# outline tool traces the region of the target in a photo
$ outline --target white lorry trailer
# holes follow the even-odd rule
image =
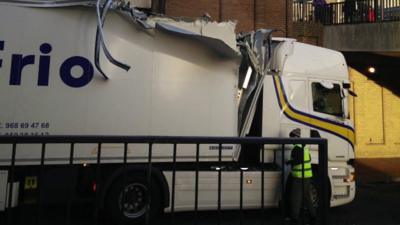
[[[236,136],[287,137],[291,129],[300,128],[304,137],[319,136],[328,139],[328,160],[331,207],[352,202],[355,194],[354,169],[354,130],[348,114],[349,84],[347,67],[342,53],[297,42],[292,39],[271,39],[269,30],[262,30],[237,37],[234,31],[235,23],[215,23],[202,18],[187,22],[160,16],[149,16],[127,5],[111,2],[100,5],[96,14],[96,2],[63,1],[59,3],[11,2],[2,1],[0,7],[0,136],[51,135],[151,135],[174,136]],[[69,145],[48,145],[45,160],[46,171],[57,170],[59,174],[78,175],[81,179],[76,181],[77,190],[83,195],[92,189],[90,164],[96,162],[97,145],[77,145],[74,157],[75,171],[69,171]],[[107,164],[104,181],[110,184],[105,192],[105,202],[121,220],[135,220],[144,216],[146,206],[127,208],[117,198],[124,189],[116,173],[121,166],[123,144],[102,145],[102,163]],[[193,162],[195,158],[195,146],[186,146],[178,149],[177,161],[188,167],[176,173],[175,211],[193,210],[194,190]],[[19,189],[19,197],[36,189],[41,146],[20,145],[15,159],[16,171],[16,185]],[[151,199],[169,211],[172,173],[157,166],[157,162],[167,164],[172,161],[172,147],[154,145],[153,156],[154,170],[160,173],[159,199]],[[216,209],[217,172],[210,168],[199,173],[199,210]],[[239,172],[222,171],[222,209],[238,209]],[[244,172],[247,181],[244,185],[244,208],[260,207],[260,174],[255,167]],[[265,171],[265,206],[278,206],[281,173],[277,170]],[[69,181],[54,177],[58,181],[42,184],[49,188],[49,202],[60,201]],[[249,152],[227,144],[223,149],[222,160],[236,163]],[[129,163],[144,162],[147,153],[143,145],[128,144]],[[7,177],[11,158],[11,146],[0,146],[0,160],[1,178]],[[216,162],[218,158],[218,146],[205,145],[200,148],[200,161]],[[8,179],[0,179],[0,210],[6,209],[4,197]],[[318,171],[318,156],[313,150],[313,169]],[[271,149],[265,149],[265,162],[272,162]],[[128,181],[134,180],[138,171],[131,169]],[[118,67],[109,62],[113,55],[124,63],[113,61]],[[108,58],[98,54],[101,48],[108,54]],[[20,197],[14,204],[24,204],[24,199]],[[138,186],[146,192],[145,183]],[[109,7],[111,12],[105,16]]]

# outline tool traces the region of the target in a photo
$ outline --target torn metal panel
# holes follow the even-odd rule
[[[222,40],[230,47],[234,50],[238,52],[239,52],[237,45],[236,32],[235,34],[236,23],[234,22],[223,22],[219,23],[215,22],[209,22],[204,25],[203,25],[202,29],[201,34],[205,36],[211,37]]]
[[[156,24],[156,29],[157,29],[169,32],[183,36],[198,36],[198,34],[189,30],[182,29],[178,27],[173,26],[169,24],[159,22],[157,23]]]
[[[243,56],[242,67],[246,68],[241,68],[239,76],[241,81],[245,81],[245,76],[248,76],[246,67],[250,67],[253,68],[253,72],[246,88],[242,90],[242,93],[240,101],[238,114],[239,118],[239,126],[238,128],[240,136],[245,136],[248,132],[250,128],[252,119],[254,116],[257,101],[261,92],[264,77],[267,71],[269,61],[271,57],[270,49],[271,41],[271,35],[273,30],[262,29],[252,32],[239,37],[239,44],[241,47],[241,52]]]
[[[295,39],[281,39],[273,38],[272,47],[274,49],[273,54],[274,55],[271,59],[269,64],[271,69],[274,74],[280,74],[287,59],[287,57],[292,55],[294,50],[294,45]]]
[[[264,79],[269,69],[269,62],[271,58],[271,36],[274,31],[275,30],[261,29],[253,32],[245,34],[238,37],[238,43],[243,57],[239,77],[240,82],[239,85],[243,85],[243,83],[246,79],[246,76],[251,76],[248,81],[247,88],[242,87],[238,111],[238,133],[240,137],[246,136],[250,130],[255,113],[257,105],[263,86]],[[238,160],[241,149],[239,146],[234,154],[234,160]],[[246,68],[252,68],[253,73],[247,73]]]
[[[270,29],[260,29],[255,32],[245,34],[238,37],[238,44],[243,48],[245,48],[244,54],[249,56],[252,64],[257,71],[260,75],[266,73],[268,63],[271,56],[270,50],[271,42],[271,35],[274,30]]]
[[[140,8],[151,8],[152,6],[152,1],[150,0],[129,0],[131,6],[132,6]]]
[[[136,9],[137,8],[130,8],[129,13],[134,22],[138,23],[141,26],[145,29],[149,29],[153,28],[147,21],[148,17],[147,14],[141,11]]]
[[[253,50],[258,60],[258,65],[260,66],[260,70],[264,73],[266,72],[268,63],[270,58],[271,58],[270,46],[271,42],[271,33],[274,31],[270,29],[260,29],[255,32],[254,37]]]
[[[159,22],[157,23],[156,24],[156,29],[165,32],[184,37],[190,38],[199,42],[207,46],[213,50],[217,53],[222,56],[229,57],[233,57],[238,56],[238,53],[229,46],[223,41],[220,39],[218,39],[206,36],[203,36],[194,32],[187,30],[185,30],[175,26],[173,26],[169,24]]]
[[[212,22],[207,18],[203,17],[189,20],[186,18],[170,18],[162,16],[155,17],[150,17],[147,22],[154,27],[156,23],[161,23],[168,24],[175,27],[195,33],[202,36],[209,37],[221,40],[235,51],[238,51],[235,30],[236,26],[236,22]]]

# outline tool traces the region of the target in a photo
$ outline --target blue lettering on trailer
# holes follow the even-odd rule
[[[33,65],[34,63],[35,57],[34,55],[30,55],[24,56],[20,54],[13,54],[12,57],[11,63],[12,63],[11,67],[9,84],[12,85],[20,85],[21,83],[21,78],[23,69],[28,65]]]
[[[93,78],[94,74],[94,69],[92,63],[87,58],[80,56],[72,56],[67,59],[61,63],[59,71],[59,75],[64,84],[70,87],[74,88],[78,88],[83,87],[89,84]],[[35,65],[36,55],[11,54],[11,66],[9,80],[9,85],[15,86],[19,86],[21,85],[23,69],[28,66]],[[39,60],[37,86],[48,86],[49,84],[50,69],[51,63],[51,55],[49,55],[52,51],[52,46],[48,43],[42,43],[39,48],[41,54]],[[72,69],[75,67],[80,67],[83,71],[78,78],[78,76],[72,74]],[[0,51],[3,51],[5,46],[5,41],[0,41]],[[2,66],[3,60],[0,58],[0,69]]]
[[[82,87],[86,85],[92,80],[94,72],[93,67],[89,60],[83,57],[77,56],[75,56],[68,59],[61,65],[60,70],[60,76],[64,83],[71,87],[77,88]],[[73,77],[71,74],[71,69],[75,66],[80,66],[83,70],[83,74],[78,78]]]
[[[39,66],[38,85],[39,86],[48,86],[49,78],[50,60],[50,56],[46,55],[42,55],[41,57],[40,55]],[[45,43],[40,46],[40,50],[42,54],[49,54],[52,50],[52,46],[49,44]]]

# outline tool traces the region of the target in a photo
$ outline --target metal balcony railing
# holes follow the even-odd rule
[[[388,21],[400,21],[400,0],[349,0],[337,3],[323,4],[318,5],[312,1],[303,1],[299,0],[293,2],[293,22],[308,22],[321,23],[325,25],[346,24],[368,23],[372,23]]]

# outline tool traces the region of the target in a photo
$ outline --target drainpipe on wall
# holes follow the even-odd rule
[[[287,39],[288,35],[288,0],[285,0],[285,36]]]
[[[219,0],[219,22],[222,22],[223,16],[222,15],[223,11],[223,7],[222,0]]]
[[[159,0],[159,13],[161,14],[165,14],[166,12],[166,0]]]
[[[253,0],[253,15],[254,13],[253,18],[253,30],[255,31],[257,28],[257,23],[256,25],[257,19],[257,10],[256,3],[257,5],[257,0]]]

